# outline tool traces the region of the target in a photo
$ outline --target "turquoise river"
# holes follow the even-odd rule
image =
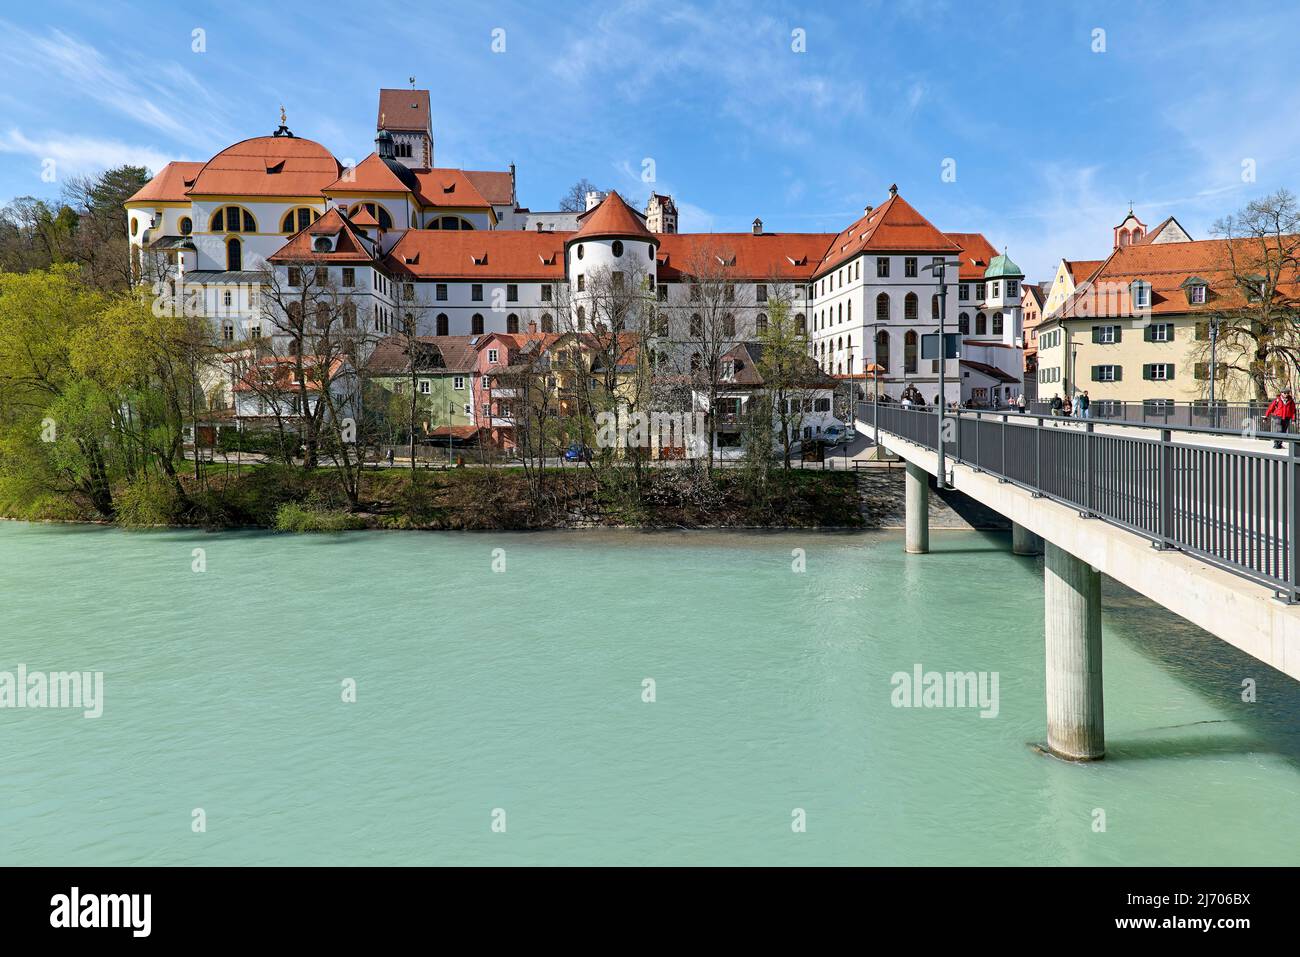
[[[119,530],[0,523],[0,672],[103,672],[103,715],[89,720],[77,709],[0,708],[0,865],[18,864],[1271,864],[1300,864],[1300,685],[1108,581],[1104,643],[1107,760],[1071,766],[1036,751],[1045,731],[1041,560],[1013,557],[1005,534],[935,531],[930,556],[904,556],[899,533],[570,532],[533,534],[350,533],[326,536]],[[998,674],[997,717],[969,708],[896,708],[891,675],[932,670]],[[1254,681],[1255,701],[1242,701],[1244,680]]]

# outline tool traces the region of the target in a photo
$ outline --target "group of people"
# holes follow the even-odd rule
[[[1076,417],[1084,419],[1092,419],[1091,403],[1088,392],[1086,390],[1079,393],[1072,401],[1069,397],[1058,394],[1051,399],[1050,407],[1052,416]]]

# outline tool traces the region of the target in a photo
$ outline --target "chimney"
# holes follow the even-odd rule
[[[891,198],[898,196],[898,188],[897,184],[891,184],[889,191]]]
[[[869,216],[872,212],[874,208],[872,205],[868,204],[868,205],[864,206],[864,216]]]
[[[763,224],[761,218],[754,218],[752,226],[753,235],[761,235],[763,232]]]

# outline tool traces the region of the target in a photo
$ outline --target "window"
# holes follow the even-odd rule
[[[583,244],[579,244],[576,250],[577,258],[581,260],[584,256],[585,253]]]
[[[1133,282],[1131,289],[1131,293],[1134,307],[1139,308],[1148,308],[1151,304],[1151,288],[1150,284],[1140,280]]]
[[[544,333],[554,333],[554,320],[550,313],[544,313],[541,318],[541,331]]]
[[[182,217],[179,222],[179,228],[181,235],[191,235],[193,228],[193,220],[189,217]]]
[[[877,275],[878,278],[885,278],[890,275],[889,268],[889,259],[886,257],[878,257],[876,261]]]
[[[909,330],[904,337],[904,375],[913,375],[917,373],[917,356],[918,336],[914,330]]]
[[[453,377],[453,389],[457,391],[463,391],[465,388],[465,377],[458,375]]]
[[[970,322],[969,315],[964,312],[959,314],[958,321],[958,330],[961,335],[969,335],[970,331]]]
[[[611,274],[612,289],[621,291],[624,287],[624,274],[620,271],[616,271]]]
[[[940,300],[938,294],[932,296],[931,316],[932,320],[938,321],[940,317]]]
[[[438,283],[435,287],[435,297],[437,301],[448,301],[448,286],[444,283]]]
[[[510,314],[507,318],[507,333],[516,334],[519,332],[519,320],[517,314]]]
[[[732,359],[723,359],[721,365],[721,377],[724,379],[730,379],[734,378],[735,370],[735,361]]]
[[[734,337],[736,333],[736,325],[734,316],[731,314],[727,314],[723,317],[722,326],[724,336],[730,337]]]
[[[996,336],[1001,336],[1003,332],[1003,315],[1000,311],[994,313],[992,319],[992,326],[991,333]]]
[[[1173,323],[1154,323],[1146,327],[1145,332],[1145,340],[1151,342],[1169,342],[1174,341],[1175,336]]]
[[[222,336],[223,340],[228,342],[234,340],[234,323],[228,320],[223,322],[222,327]]]
[[[582,273],[577,276],[577,288],[579,292],[585,291],[585,277]]]
[[[1188,302],[1194,304],[1204,304],[1207,300],[1207,285],[1199,283],[1188,286]]]
[[[987,319],[984,313],[980,312],[976,314],[975,331],[975,336],[983,336],[987,334]]]
[[[889,348],[889,336],[886,330],[879,330],[876,335],[875,345],[876,345],[875,361],[886,374],[889,370],[890,359]]]
[[[689,335],[693,338],[703,338],[703,321],[699,314],[694,314],[690,317],[689,326]]]
[[[729,281],[724,287],[724,299],[727,301],[735,301],[735,288]]]
[[[1092,327],[1092,342],[1098,344],[1113,344],[1121,342],[1122,338],[1122,330],[1120,326],[1114,325],[1107,325],[1105,326],[1096,326]]]
[[[758,284],[756,287],[756,302],[762,303],[767,302],[767,286],[764,284]]]
[[[917,257],[905,257],[904,264],[905,271],[904,274],[906,278],[913,278],[917,276],[918,272],[918,264]]]
[[[483,301],[483,285],[475,283],[471,287],[471,301],[475,302],[479,302]],[[543,298],[548,298],[544,294]]]
[[[994,298],[998,297],[1000,294],[1000,282],[995,280],[991,283],[990,296]]]
[[[444,313],[440,313],[436,318],[436,335],[441,336],[445,336],[449,334],[449,321],[448,316]]]
[[[756,333],[760,335],[767,333],[768,323],[768,319],[767,315],[763,313],[759,313],[756,318]]]
[[[623,256],[624,248],[622,241],[618,240],[614,240],[612,244],[612,250],[613,256],[617,258]]]
[[[1171,363],[1151,363],[1143,365],[1144,375],[1144,379],[1152,381],[1171,381],[1174,377],[1174,365]]]
[[[1120,381],[1122,377],[1122,367],[1117,365],[1109,364],[1104,365],[1097,365],[1092,367],[1092,381],[1099,382],[1113,382]]]
[[[506,298],[508,302],[518,302],[518,288],[517,284],[507,284],[506,289]]]
[[[657,288],[657,300],[661,302],[666,302],[668,299],[668,286],[660,283]]]
[[[966,283],[961,283],[958,287],[958,301],[968,301],[970,297],[970,286]]]
[[[548,284],[545,284],[540,287],[540,294],[542,302],[551,302],[553,293],[552,286]],[[481,294],[481,286],[480,288],[480,296]]]
[[[233,299],[231,291],[227,290],[223,292],[223,305],[227,307],[232,306]]]
[[[238,271],[242,269],[242,245],[240,239],[236,237],[233,237],[227,241],[227,262],[226,267],[228,271]]]
[[[889,296],[885,293],[881,293],[877,295],[876,304],[876,322],[887,322],[890,318],[890,303]]]
[[[799,335],[806,335],[807,331],[807,322],[804,314],[801,313],[796,315],[796,328]]]
[[[414,300],[415,296],[414,288],[414,284],[410,283],[403,283],[403,300]]]
[[[481,378],[481,388],[486,389],[491,389],[491,378],[487,375],[482,375]]]
[[[343,267],[341,271],[341,285],[344,287],[351,287],[355,286],[355,267]]]
[[[318,216],[314,211],[306,207],[300,207],[286,212],[282,219],[280,231],[286,234],[294,234],[308,227]]]
[[[426,379],[421,379],[418,383],[420,395],[426,395],[430,394],[430,381]]]
[[[1018,294],[1018,281],[1014,280],[1006,280],[1006,292],[1007,298],[1015,298]]]
[[[251,213],[237,206],[229,206],[218,209],[211,219],[210,232],[256,232],[256,222]]]
[[[479,335],[483,334],[484,328],[484,320],[482,314],[473,314],[471,321],[471,335]]]
[[[579,306],[576,311],[577,321],[577,327],[579,331],[586,331],[586,322],[585,309],[583,306]]]
[[[904,319],[908,321],[917,321],[919,314],[919,299],[915,293],[908,293],[905,298],[904,311]]]

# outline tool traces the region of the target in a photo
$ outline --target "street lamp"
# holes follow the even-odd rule
[[[946,314],[946,271],[949,266],[959,270],[962,262],[938,258],[922,268],[935,275],[938,281],[940,300],[939,325],[939,399],[937,411],[938,419],[937,442],[937,474],[936,487],[941,490],[945,488],[946,460],[943,434],[946,408],[946,365],[947,359],[945,333],[944,329]]]

